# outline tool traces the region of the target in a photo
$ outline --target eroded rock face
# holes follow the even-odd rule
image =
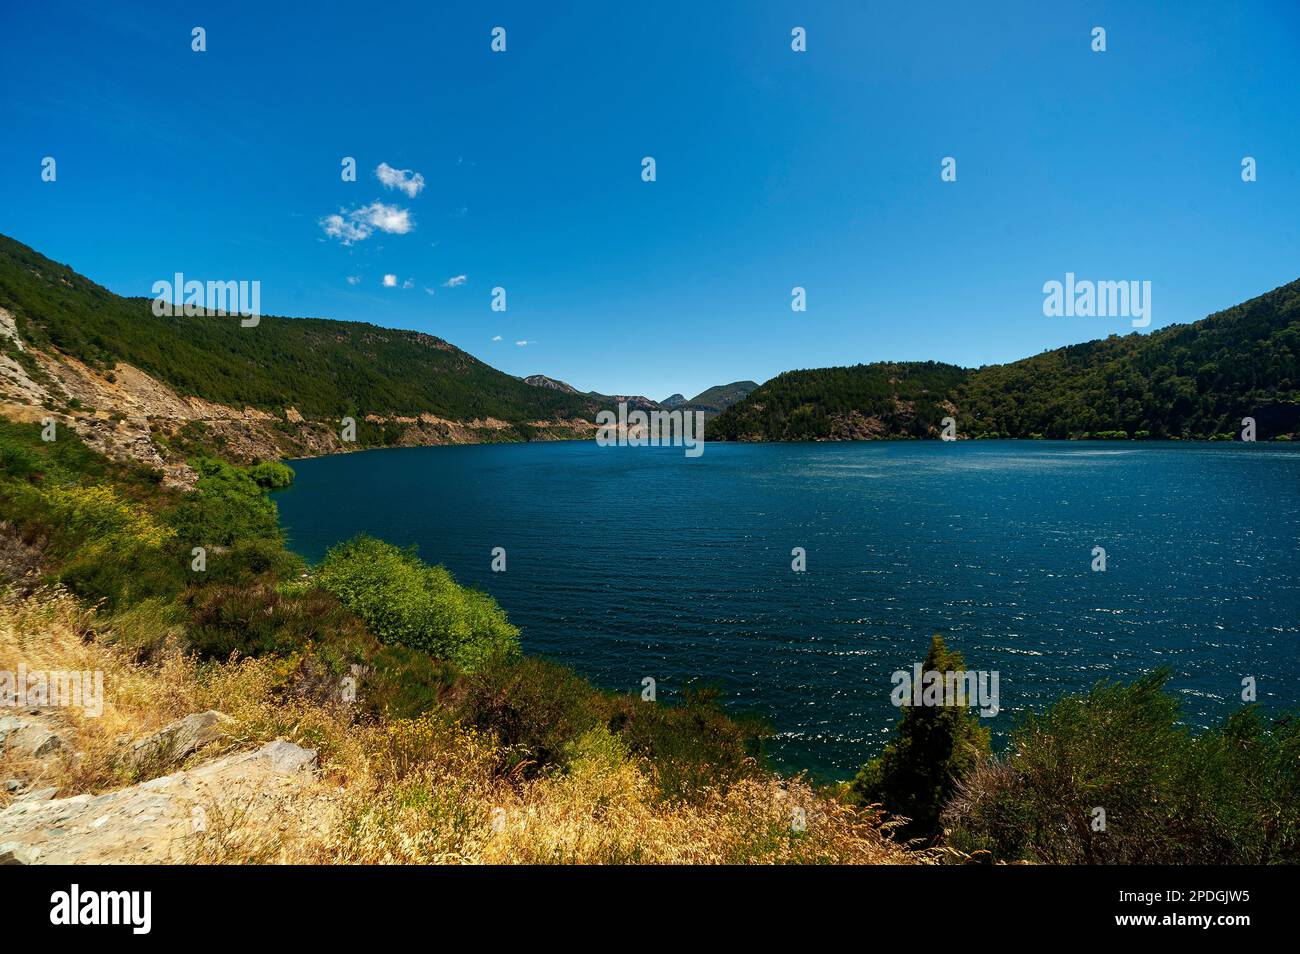
[[[278,739],[254,751],[229,755],[195,767],[105,794],[53,799],[51,789],[19,797],[0,813],[0,864],[176,863],[185,860],[193,843],[213,826],[237,813],[244,821],[272,828],[295,812],[296,799],[315,786],[316,752]]]
[[[192,490],[198,476],[168,444],[184,436],[187,428],[199,428],[205,440],[221,448],[222,456],[236,463],[343,453],[360,449],[356,442],[342,440],[340,419],[307,419],[294,407],[285,407],[283,417],[250,407],[240,409],[181,394],[137,367],[118,362],[111,370],[94,368],[67,354],[44,352],[23,344],[12,315],[0,308],[0,343],[14,346],[23,354],[23,362],[0,352],[0,415],[16,421],[37,424],[52,419],[58,428],[70,428],[92,448],[116,460],[137,462],[162,472],[164,486]],[[594,423],[583,419],[535,421],[522,428],[491,417],[466,421],[446,420],[430,413],[413,416],[373,413],[366,418],[373,423],[397,426],[399,447],[488,442],[503,438],[539,440],[561,440],[588,437],[595,429]],[[451,347],[430,337],[431,347]]]

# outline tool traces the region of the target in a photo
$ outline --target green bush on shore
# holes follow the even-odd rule
[[[381,641],[423,650],[470,671],[498,655],[517,654],[519,633],[490,596],[458,585],[444,567],[424,564],[413,552],[363,535],[349,542],[332,548],[317,569],[316,581],[364,620]]]
[[[290,486],[295,478],[295,472],[287,465],[279,461],[269,461],[254,465],[250,470],[250,475],[259,486],[265,489],[278,489]]]
[[[986,759],[968,773],[944,813],[950,844],[966,852],[986,851],[993,860],[1026,860],[1059,864],[1252,864],[1300,863],[1300,719],[1286,715],[1269,724],[1252,704],[1237,711],[1218,728],[1196,733],[1179,723],[1179,699],[1165,688],[1170,673],[1160,670],[1130,684],[1101,683],[1085,694],[1066,696],[1016,729],[1006,755]]]

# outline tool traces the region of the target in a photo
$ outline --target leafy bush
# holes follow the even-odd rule
[[[250,469],[250,475],[259,486],[265,489],[278,489],[290,486],[296,476],[294,471],[287,465],[282,462],[273,461],[257,464]]]
[[[255,539],[282,540],[275,507],[248,471],[212,458],[201,457],[190,462],[199,475],[195,490],[180,503],[171,515],[171,521],[187,551],[192,546],[216,547]]]
[[[81,545],[109,542],[116,543],[126,540],[146,547],[159,548],[171,542],[175,533],[157,522],[146,512],[123,501],[108,485],[86,487],[52,488],[43,493],[47,514],[61,534],[71,538]]]
[[[480,731],[494,734],[499,741],[499,770],[506,775],[519,770],[528,776],[548,767],[563,766],[573,752],[572,745],[599,723],[598,694],[587,682],[571,670],[537,657],[497,657],[489,660],[463,683],[457,709],[465,723]]]
[[[414,553],[363,535],[330,550],[316,571],[318,583],[364,619],[382,641],[424,650],[439,658],[448,660],[467,670],[476,669],[498,655],[518,653],[518,630],[490,596],[458,585],[443,567],[424,564]]]
[[[11,501],[18,503],[27,527],[47,527],[52,542],[47,555],[54,565],[53,575],[75,592],[93,602],[102,601],[111,609],[155,596],[170,597],[178,593],[185,584],[182,565],[174,550],[174,531],[159,522],[143,507],[125,500],[110,486],[40,486],[20,484],[9,487]]]
[[[655,779],[661,793],[672,799],[690,799],[709,790],[723,789],[742,778],[756,775],[762,766],[761,739],[769,730],[760,720],[729,715],[723,710],[718,689],[690,687],[684,693],[682,706],[670,706],[644,701],[633,695],[614,696],[610,701],[608,723],[633,753],[644,758],[653,766]]]
[[[1300,723],[1293,715],[1268,726],[1252,705],[1235,714],[1220,728],[1197,735],[1178,723],[1179,699],[1164,689],[1169,673],[1161,670],[1129,685],[1102,682],[1085,695],[1067,696],[1016,730],[1005,758],[988,760],[967,778],[945,813],[950,843],[965,851],[987,850],[993,859],[1072,864],[1294,863],[1300,860]]]
[[[204,581],[225,584],[249,583],[261,577],[267,577],[272,580],[291,580],[305,573],[307,564],[300,557],[288,550],[278,540],[253,539],[240,541],[228,548],[218,548],[208,553]]]
[[[30,478],[41,470],[41,462],[39,457],[31,450],[18,444],[0,439],[0,477],[26,480]]]
[[[61,483],[73,482],[85,476],[101,476],[110,469],[109,462],[85,445],[70,428],[60,428],[57,441],[45,441],[41,439],[41,425],[34,423],[19,423],[0,417],[0,479],[5,477],[24,480],[34,477],[48,476]]]

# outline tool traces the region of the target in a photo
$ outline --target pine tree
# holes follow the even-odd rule
[[[990,751],[989,732],[979,724],[978,718],[963,706],[906,706],[895,736],[886,746],[880,757],[865,764],[849,787],[849,799],[859,805],[881,803],[888,812],[911,820],[899,830],[900,837],[932,839],[940,834],[940,813],[959,782]],[[947,648],[941,636],[934,634],[923,667],[924,671],[951,672],[965,670],[961,654]]]

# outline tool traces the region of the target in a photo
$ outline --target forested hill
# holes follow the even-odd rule
[[[709,438],[751,440],[816,440],[937,436],[943,416],[954,417],[959,436],[1071,438],[1104,436],[1208,438],[1240,432],[1242,416],[1256,417],[1261,440],[1300,432],[1300,280],[1189,325],[1174,325],[1146,335],[1134,333],[1056,349],[1019,361],[972,370],[931,363],[877,364],[787,372],[769,381],[710,423]]]
[[[232,317],[156,317],[149,298],[123,298],[10,238],[0,235],[0,306],[14,313],[22,340],[47,351],[51,345],[97,369],[110,369],[117,361],[133,365],[182,393],[237,408],[249,406],[277,414],[291,406],[307,418],[363,413],[410,415],[429,413],[455,421],[491,417],[513,422],[593,417],[595,409],[588,398],[533,386],[495,369],[438,338],[418,332],[389,329],[358,322],[263,316],[255,327],[244,327]]]
[[[965,380],[968,372],[957,366],[931,362],[883,363],[786,372],[768,381],[709,423],[706,433],[709,439],[746,440],[848,440],[883,438],[907,435],[921,437],[934,435],[943,417],[953,413],[947,399]]]
[[[1198,322],[1068,346],[1008,364],[969,369],[933,362],[887,363],[785,372],[756,389],[709,422],[709,438],[751,440],[839,440],[937,436],[944,417],[954,417],[959,436],[1049,437],[1130,436],[1205,438],[1238,432],[1244,415],[1257,418],[1261,440],[1300,432],[1300,285],[1299,280]],[[594,397],[535,385],[500,372],[435,336],[356,322],[266,316],[248,329],[233,317],[155,317],[149,298],[123,298],[7,236],[0,236],[0,307],[13,313],[21,340],[40,350],[62,352],[106,373],[118,362],[137,367],[180,393],[235,408],[254,407],[278,416],[293,408],[310,420],[346,415],[411,416],[430,414],[456,422],[494,418],[523,428],[526,422],[594,419]],[[16,351],[18,346],[3,339],[0,347]],[[383,440],[404,440],[396,431]]]

